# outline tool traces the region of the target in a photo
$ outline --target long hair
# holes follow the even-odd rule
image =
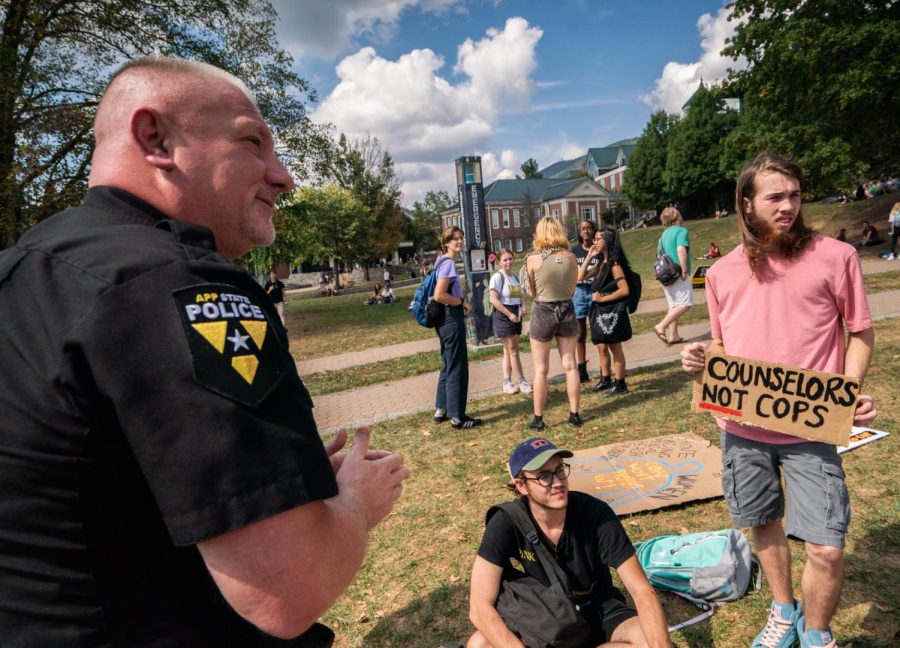
[[[765,227],[761,227],[746,210],[745,200],[751,204],[756,194],[756,179],[760,174],[776,172],[795,179],[802,188],[804,182],[802,169],[797,163],[776,154],[761,153],[743,167],[738,177],[735,196],[735,205],[738,216],[744,250],[753,275],[758,276],[761,262],[767,254],[775,252],[792,259],[801,252],[811,241],[816,232],[805,224],[802,217],[802,207],[789,231],[773,237]]]
[[[630,263],[621,244],[621,238],[618,231],[614,228],[610,227],[603,227],[598,231],[602,232],[607,248],[606,254],[609,261],[602,276],[598,277],[598,285],[602,286],[606,282],[608,273],[611,273],[613,264],[618,264],[626,275],[631,271]]]
[[[559,221],[550,216],[544,216],[538,223],[535,229],[534,248],[538,252],[548,249],[560,249],[569,250],[569,245]]]
[[[441,234],[440,241],[441,248],[442,252],[447,252],[447,244],[455,237],[457,233],[463,234],[463,230],[456,226],[449,226],[444,229]]]

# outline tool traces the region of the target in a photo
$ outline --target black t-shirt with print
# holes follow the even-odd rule
[[[618,568],[636,552],[618,518],[608,504],[585,493],[570,490],[564,529],[555,548],[535,523],[540,539],[556,559],[567,576],[571,590],[577,601],[585,607],[592,607],[611,598],[624,599],[620,591],[614,587],[609,570]],[[503,568],[503,580],[511,580],[521,575],[520,565],[524,569],[524,573],[537,579],[549,587],[549,581],[530,543],[506,513],[501,510],[491,517],[487,525],[477,554],[488,562]],[[525,499],[520,499],[518,504],[529,510]]]
[[[588,254],[589,250],[584,248],[580,242],[579,242],[572,246],[571,251],[574,255],[579,268],[580,268]],[[586,270],[590,271],[596,267],[599,262],[599,257],[595,256],[591,260]],[[591,284],[591,278],[577,282],[580,286],[589,287]]]

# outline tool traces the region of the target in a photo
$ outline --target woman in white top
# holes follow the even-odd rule
[[[522,330],[522,322],[526,314],[526,307],[523,297],[523,292],[518,279],[512,272],[512,264],[514,260],[514,254],[511,250],[505,249],[500,252],[500,270],[491,277],[489,286],[490,302],[493,308],[492,321],[494,336],[502,341],[504,347],[502,364],[503,376],[503,393],[514,394],[520,391],[527,394],[532,392],[532,386],[525,380],[519,354],[519,342]],[[518,375],[518,381],[513,380],[514,375]]]

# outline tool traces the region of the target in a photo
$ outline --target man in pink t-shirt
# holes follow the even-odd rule
[[[854,376],[862,382],[869,367],[874,337],[858,256],[851,245],[819,235],[804,224],[801,214],[802,169],[792,161],[762,153],[744,167],[737,182],[736,202],[743,243],[707,271],[706,286],[712,338],[711,349],[737,356]],[[843,580],[842,552],[850,518],[849,497],[836,447],[721,419],[723,458],[723,490],[735,527],[753,527],[754,544],[773,596],[767,623],[751,646],[789,648],[799,639],[802,648],[836,647],[829,625],[838,603]],[[804,541],[807,555],[802,581],[803,607],[793,597],[790,550],[786,537]],[[703,371],[705,343],[685,345],[681,362],[688,373]],[[855,424],[868,424],[877,414],[871,396],[858,397]],[[786,502],[779,480],[783,475],[789,496]],[[787,528],[782,525],[787,507]]]

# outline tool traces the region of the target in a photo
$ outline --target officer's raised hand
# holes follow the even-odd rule
[[[403,466],[404,459],[402,455],[385,451],[369,451],[370,436],[371,432],[368,427],[362,427],[357,430],[350,451],[343,457],[336,475],[341,499],[366,519],[366,526],[369,531],[382,521],[391,510],[394,502],[400,497],[403,487],[403,481],[410,476],[409,470]]]

